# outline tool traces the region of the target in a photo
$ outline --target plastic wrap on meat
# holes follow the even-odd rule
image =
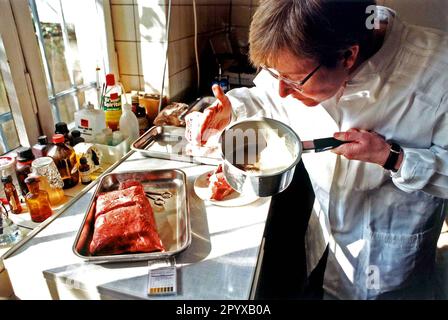
[[[164,247],[160,239],[156,226],[153,211],[149,201],[145,195],[143,187],[140,183],[130,181],[120,187],[130,186],[124,189],[103,194],[98,198],[102,197],[102,208],[101,214],[97,215],[94,225],[94,231],[92,240],[90,244],[89,250],[92,255],[104,255],[126,253],[165,251]],[[127,198],[120,203],[120,194],[122,199]]]
[[[154,125],[158,126],[171,125],[171,126],[184,127],[186,122],[182,119],[179,119],[179,117],[182,113],[184,111],[188,108],[188,105],[183,103],[178,103],[174,102],[167,106],[163,109],[161,111],[157,116],[154,121]]]

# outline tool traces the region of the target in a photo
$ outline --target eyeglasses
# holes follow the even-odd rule
[[[301,93],[304,91],[303,88],[304,84],[318,71],[321,66],[321,64],[320,64],[312,71],[302,80],[298,82],[294,81],[280,75],[275,69],[269,68],[264,65],[261,65],[261,68],[265,70],[272,76],[276,79],[285,83],[290,87],[295,90]]]

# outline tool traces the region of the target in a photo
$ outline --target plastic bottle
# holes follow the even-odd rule
[[[77,169],[77,164],[76,155],[74,149],[64,143],[64,136],[59,134],[53,135],[53,145],[48,152],[48,156],[52,158],[55,163],[58,170],[62,178],[64,184],[63,189],[70,188],[76,186],[79,180],[79,173]]]
[[[123,112],[120,119],[119,126],[120,130],[124,136],[125,138],[129,138],[130,142],[132,142],[136,140],[139,136],[139,122],[136,116],[132,111],[132,107],[128,104],[124,104],[123,107]]]
[[[105,136],[105,140],[107,145],[112,146],[113,146],[113,133],[112,129],[108,128],[102,129]]]
[[[33,222],[42,222],[48,218],[53,214],[50,204],[49,197],[47,192],[39,189],[39,185],[40,179],[36,176],[27,177],[25,181],[30,191],[25,198],[26,202],[31,218]]]
[[[69,132],[67,124],[64,122],[59,122],[55,124],[55,134],[60,134],[64,135],[65,141],[65,143],[70,144],[71,137]]]
[[[6,176],[1,177],[2,184],[3,183],[6,196],[9,205],[11,210],[14,214],[18,214],[22,212],[22,208],[20,202],[16,189],[12,181],[12,177],[10,175]]]
[[[121,97],[122,93],[121,86],[115,82],[115,78],[113,74],[106,74],[106,88],[103,105],[103,109],[105,113],[106,126],[114,131],[118,130],[119,122],[121,116],[122,110],[122,102]]]
[[[22,147],[17,150],[18,157],[17,155],[16,172],[22,195],[26,195],[29,191],[25,182],[25,180],[32,170],[31,166],[32,162],[35,158],[30,147]]]
[[[89,102],[86,107],[74,113],[76,129],[81,132],[81,136],[85,139],[86,142],[94,142],[94,138],[95,134],[102,132],[103,129],[106,128],[105,112],[103,110],[95,109],[93,105]]]
[[[85,139],[81,137],[81,132],[78,130],[72,130],[71,133],[71,138],[70,145],[73,147],[77,144],[81,142],[85,142]]]
[[[43,135],[45,136],[42,136],[38,137],[38,143],[37,143],[32,147],[32,151],[35,157],[35,158],[44,157],[46,156],[48,151],[49,147],[47,136]]]

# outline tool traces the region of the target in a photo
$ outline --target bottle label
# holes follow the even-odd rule
[[[90,175],[90,170],[86,172],[82,172],[80,171],[81,184],[82,183],[90,183],[92,181]]]
[[[111,94],[110,96],[106,96],[104,102],[104,106],[103,108],[105,112],[110,111],[121,111],[122,102],[121,101],[121,96],[117,94]]]
[[[89,123],[88,119],[81,119],[80,124],[80,126],[84,129],[90,129],[91,131],[91,128],[89,128]]]

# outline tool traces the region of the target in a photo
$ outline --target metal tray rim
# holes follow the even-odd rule
[[[187,181],[185,171],[178,169],[157,169],[153,170],[135,170],[123,172],[124,173],[156,172],[171,171],[175,171],[181,174],[185,189],[187,224],[186,222],[187,240],[183,246],[175,251],[165,252],[141,253],[98,256],[84,256],[77,252],[76,247],[82,232],[83,228],[88,217],[88,214],[98,193],[99,188],[102,184],[103,180],[110,175],[119,173],[121,172],[111,172],[103,176],[96,186],[96,189],[90,201],[89,202],[88,209],[85,214],[74,241],[72,248],[73,253],[78,257],[88,262],[99,263],[126,262],[124,261],[140,261],[160,259],[176,255],[186,250],[191,244],[192,239],[191,232],[191,224],[189,202],[187,191]]]

